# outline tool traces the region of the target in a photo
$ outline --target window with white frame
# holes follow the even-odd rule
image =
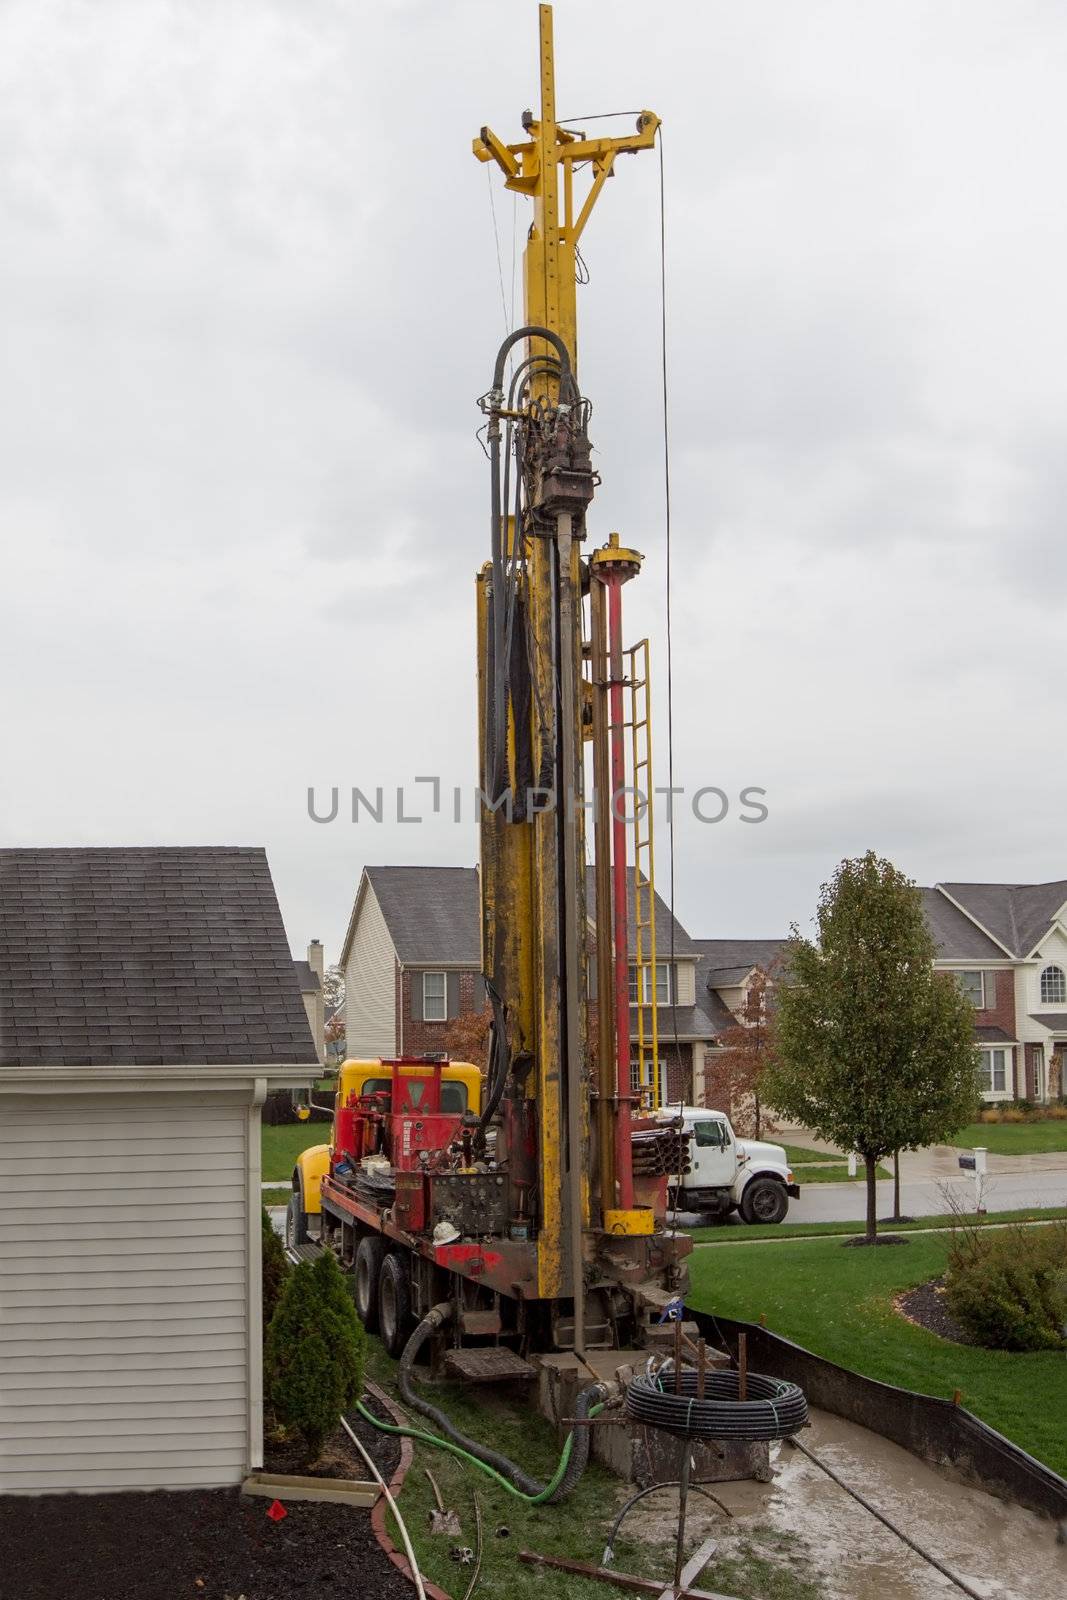
[[[995,1002],[995,974],[980,970],[967,970],[956,973],[957,982],[977,1010],[986,1009]]]
[[[671,969],[669,963],[657,963],[655,971],[655,1005],[660,1006],[670,1005],[672,996],[671,989]],[[638,1004],[638,969],[636,965],[631,965],[629,971],[629,989],[630,1003],[634,1005]],[[646,967],[641,969],[643,978],[642,991],[647,1003],[650,987],[650,969]]]
[[[1067,1004],[1067,978],[1061,966],[1053,964],[1045,967],[1040,975],[1040,1001],[1045,1004]]]
[[[447,979],[444,971],[433,972],[428,971],[423,974],[423,1021],[447,1021]]]
[[[651,1103],[652,1095],[652,1061],[647,1057],[643,1066],[637,1058],[633,1057],[630,1064],[630,1073],[631,1091],[636,1095],[640,1095],[646,1103]],[[661,1060],[656,1063],[658,1088],[658,1102],[661,1106],[667,1104],[667,1069],[665,1060]]]
[[[1007,1075],[1008,1051],[1000,1047],[982,1050],[981,1084],[983,1095],[1007,1093]]]

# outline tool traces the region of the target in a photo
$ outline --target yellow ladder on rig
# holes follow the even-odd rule
[[[629,661],[630,718],[634,832],[634,916],[638,1093],[644,1106],[658,1110],[663,1102],[660,1079],[657,1003],[657,951],[655,918],[654,793],[652,757],[649,642],[645,638],[624,652]]]

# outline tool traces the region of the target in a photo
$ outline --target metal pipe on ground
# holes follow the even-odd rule
[[[980,1594],[902,1530],[840,1476],[809,1448],[793,1437],[788,1442],[821,1470],[884,1526],[963,1593],[975,1600],[984,1600]]]

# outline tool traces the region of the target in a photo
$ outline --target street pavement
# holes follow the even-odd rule
[[[1067,1151],[1019,1155],[987,1155],[987,1173],[983,1181],[983,1203],[986,1211],[1067,1207]],[[945,1214],[950,1208],[950,1196],[970,1210],[975,1206],[975,1175],[960,1170],[958,1156],[972,1153],[943,1145],[900,1154],[901,1214],[918,1217]],[[801,1198],[790,1202],[789,1222],[862,1220],[866,1214],[866,1187],[861,1175],[855,1183],[804,1183],[804,1167],[794,1169],[801,1186]],[[827,1148],[805,1130],[787,1128],[770,1136],[774,1140],[818,1149]],[[877,1184],[879,1217],[890,1216],[893,1206],[893,1180],[882,1180]]]
[[[1067,1157],[1059,1168],[988,1172],[984,1182],[984,1206],[987,1211],[1032,1208],[1039,1209],[1067,1206]],[[864,1183],[804,1184],[801,1177],[801,1198],[790,1202],[788,1222],[863,1220],[866,1215],[866,1188]],[[975,1182],[972,1174],[907,1179],[902,1160],[901,1181],[901,1208],[903,1215],[921,1217],[948,1213],[950,1193],[970,1211],[975,1205]],[[878,1182],[878,1217],[890,1216],[893,1205],[893,1181]],[[1034,1158],[1019,1157],[1016,1162],[1017,1167]]]

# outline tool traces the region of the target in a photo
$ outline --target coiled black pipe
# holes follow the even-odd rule
[[[732,1370],[707,1373],[704,1377],[704,1398],[697,1398],[698,1373],[683,1367],[680,1374],[680,1393],[674,1392],[676,1377],[674,1370],[654,1376],[639,1374],[627,1385],[626,1412],[635,1421],[686,1437],[757,1442],[788,1438],[808,1423],[807,1399],[797,1385],[757,1373],[747,1373],[747,1399],[738,1399],[738,1373]]]
[[[507,1457],[471,1439],[458,1430],[443,1411],[426,1400],[415,1388],[412,1369],[416,1357],[429,1336],[451,1319],[453,1308],[451,1302],[442,1302],[432,1308],[417,1326],[405,1346],[397,1370],[397,1385],[402,1398],[411,1409],[430,1419],[445,1436],[464,1450],[507,1477],[527,1496],[545,1496],[543,1503],[554,1503],[567,1497],[583,1475],[589,1456],[591,1428],[584,1426],[575,1427],[570,1457],[565,1472],[552,1494],[545,1494],[548,1487],[529,1475]],[[606,1384],[596,1383],[580,1391],[575,1402],[574,1415],[576,1420],[587,1417],[591,1407],[607,1397],[609,1390]]]

